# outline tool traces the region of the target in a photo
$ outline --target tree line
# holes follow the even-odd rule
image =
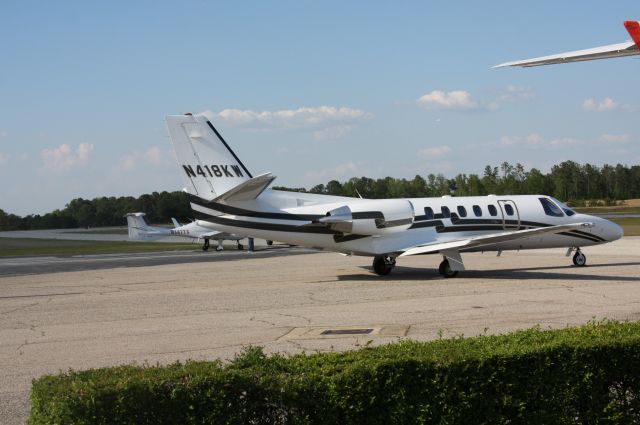
[[[409,180],[389,177],[377,179],[362,177],[355,177],[343,182],[332,180],[327,183],[314,186],[308,191],[314,193],[369,198],[395,198],[434,197],[446,195],[461,196],[481,196],[491,194],[501,195],[510,194],[544,194],[551,195],[574,206],[613,204],[617,200],[636,198],[640,197],[640,164],[629,167],[622,164],[598,166],[587,164],[582,165],[572,161],[566,161],[552,167],[549,173],[544,173],[535,168],[527,170],[519,163],[513,165],[505,161],[499,166],[486,166],[482,175],[474,174],[460,174],[450,179],[441,174],[428,174],[426,179],[419,175]],[[278,187],[282,190],[307,191],[303,188],[292,188]]]
[[[171,192],[164,191],[160,193],[155,192],[137,197],[103,197],[90,200],[79,198],[74,199],[66,205],[64,209],[58,209],[43,215],[29,215],[22,217],[13,214],[9,214],[0,209],[0,230],[19,230],[65,228],[109,226],[118,226],[126,224],[125,214],[133,212],[145,212],[147,221],[151,223],[169,223],[172,217],[183,219],[193,216],[187,194],[181,191]]]
[[[343,182],[332,180],[324,184],[319,184],[309,189],[301,188],[273,187],[274,189],[366,198],[406,198],[450,195],[459,196],[479,196],[491,194],[549,194],[574,206],[614,204],[616,200],[640,198],[640,165],[628,166],[619,164],[599,167],[589,164],[582,165],[572,161],[566,161],[552,167],[548,174],[534,168],[526,170],[523,165],[504,162],[499,166],[486,166],[483,174],[459,174],[450,180],[441,174],[429,174],[424,178],[418,174],[411,180],[389,177],[374,179],[363,177],[355,177]],[[29,215],[22,217],[0,210],[0,230],[17,230],[126,225],[125,213],[143,211],[150,223],[168,223],[172,217],[184,220],[198,215],[190,209],[187,193],[179,192],[165,192],[155,192],[137,197],[104,197],[88,200],[80,198],[74,199],[62,209],[41,215]]]

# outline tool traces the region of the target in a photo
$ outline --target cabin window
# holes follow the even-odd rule
[[[460,217],[465,217],[467,216],[467,212],[464,206],[457,206],[457,210]]]
[[[513,207],[509,204],[504,204],[504,208],[506,213],[508,216],[512,216],[514,215],[514,211]]]
[[[541,203],[545,213],[547,215],[555,217],[563,217],[564,214],[560,208],[548,198],[539,198],[540,203]]]
[[[430,207],[426,207],[424,208],[425,218],[428,220],[430,220],[434,218],[434,213],[432,208]]]
[[[488,205],[488,210],[491,216],[497,216],[497,210],[495,206],[493,205]]]
[[[473,211],[475,216],[477,217],[481,217],[482,215],[482,210],[480,206],[478,205],[473,205]]]
[[[441,207],[443,218],[450,218],[451,216],[451,214],[449,208],[445,206]]]

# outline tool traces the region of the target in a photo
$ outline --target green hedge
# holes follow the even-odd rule
[[[640,323],[622,323],[606,321],[563,330],[543,331],[537,328],[505,335],[447,339],[424,343],[409,341],[350,352],[287,356],[265,356],[259,348],[248,348],[231,363],[209,362],[176,363],[168,366],[123,366],[43,377],[33,382],[30,424],[391,424],[400,423],[493,424],[640,423]]]

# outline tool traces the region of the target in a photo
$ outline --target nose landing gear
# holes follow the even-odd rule
[[[586,261],[587,261],[586,257],[578,247],[573,257],[573,263],[575,266],[582,267],[586,265]]]

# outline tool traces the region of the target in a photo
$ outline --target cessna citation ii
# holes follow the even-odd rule
[[[476,251],[495,251],[566,247],[568,256],[574,251],[573,261],[576,266],[584,266],[587,262],[582,247],[610,242],[622,238],[623,230],[616,224],[601,218],[577,213],[552,197],[541,195],[422,198],[400,199],[366,199],[272,190],[267,187],[276,177],[268,173],[253,176],[205,115],[188,115],[166,116],[166,122],[193,209],[208,216],[207,221],[195,221],[202,227],[348,254],[373,257],[373,270],[380,275],[388,275],[394,267],[398,258],[411,255],[440,254],[443,258],[438,271],[445,277],[452,277],[464,269],[462,253]]]
[[[621,43],[581,50],[534,58],[504,63],[494,66],[493,68],[516,66],[523,67],[528,67],[555,64],[602,59],[625,56],[640,55],[640,22],[636,21],[625,21],[624,25],[632,40]]]
[[[232,240],[237,242],[237,246],[240,251],[244,248],[240,241],[245,237],[214,230],[209,227],[204,227],[194,222],[182,225],[174,218],[171,218],[175,228],[170,228],[149,226],[144,218],[145,213],[140,212],[126,214],[129,239],[137,241],[154,241],[163,237],[174,236],[183,237],[193,239],[204,240],[202,249],[206,252],[209,248],[211,239],[218,241],[217,251],[223,251],[223,240]]]

